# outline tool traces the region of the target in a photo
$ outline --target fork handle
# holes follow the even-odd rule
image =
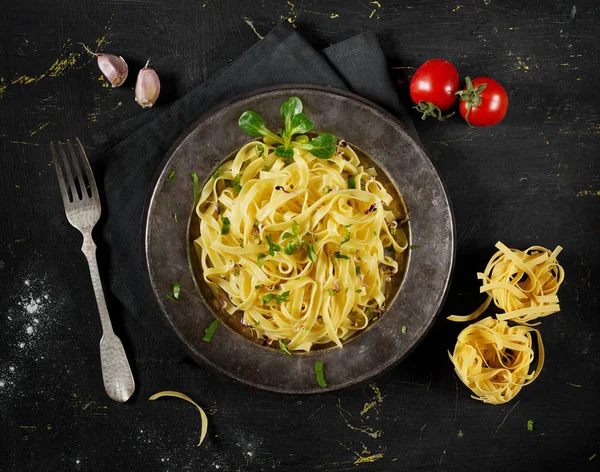
[[[96,259],[96,246],[90,233],[83,235],[82,251],[87,259],[101,321],[103,333],[100,343],[101,364],[104,386],[109,397],[116,401],[123,402],[129,399],[135,390],[135,384],[129,363],[121,341],[114,333],[105,300]]]

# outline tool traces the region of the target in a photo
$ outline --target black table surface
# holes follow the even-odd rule
[[[213,471],[287,470],[291,471],[394,470],[598,470],[600,449],[600,361],[598,303],[600,280],[598,276],[600,179],[598,167],[600,128],[598,91],[600,10],[594,0],[555,1],[535,0],[414,1],[220,0],[60,1],[2,2],[0,22],[0,470],[158,470]],[[95,64],[82,51],[79,41],[126,57],[133,77],[149,56],[163,81],[159,107],[166,105],[226,66],[284,18],[294,23],[317,49],[369,30],[377,32],[402,100],[408,104],[408,82],[416,67],[431,57],[446,57],[456,65],[461,76],[489,75],[505,85],[511,100],[508,115],[499,126],[474,129],[456,117],[444,123],[414,119],[421,137],[447,184],[457,219],[457,263],[449,297],[431,333],[403,363],[368,386],[326,395],[292,397],[256,391],[188,362],[176,363],[137,321],[111,302],[112,320],[133,363],[138,391],[126,405],[108,400],[102,385],[98,344],[101,329],[85,260],[79,251],[50,229],[49,221],[63,211],[48,142],[78,136],[92,147],[92,135],[120,121],[146,112],[133,101],[132,80],[120,89],[108,88]],[[560,291],[561,312],[546,319],[541,328],[548,358],[541,376],[507,405],[493,406],[476,402],[454,373],[447,355],[463,326],[446,320],[449,314],[467,314],[482,302],[476,272],[483,269],[498,240],[516,248],[562,245],[566,280]],[[147,401],[150,395],[161,390],[178,390],[194,397],[209,413],[209,436],[201,448],[196,446],[201,425],[194,407],[177,400]]]

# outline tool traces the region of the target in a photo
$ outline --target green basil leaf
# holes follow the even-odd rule
[[[402,334],[406,334],[407,332],[407,326],[405,325],[403,325],[401,329]]]
[[[265,305],[267,304],[276,297],[276,295],[271,293],[266,295],[265,295],[262,300],[262,304]]]
[[[170,183],[171,184],[175,182],[176,175],[175,174],[176,171],[173,169],[171,169],[168,175],[168,183]]]
[[[205,342],[211,342],[211,341],[218,326],[219,322],[219,320],[215,319],[205,330],[205,334],[203,338],[204,343]]]
[[[361,267],[357,265],[355,268],[356,274],[356,275],[360,275],[361,273]]]
[[[291,121],[291,126],[288,132],[288,136],[291,137],[296,134],[303,134],[312,129],[314,125],[306,116],[306,115],[302,113],[297,113],[299,114],[295,115]]]
[[[265,159],[264,150],[264,146],[261,144],[257,144],[255,147],[255,149],[259,157]]]
[[[275,252],[280,251],[281,249],[280,245],[272,241],[272,236],[267,234],[266,238],[269,245],[269,254],[270,256],[274,256]]]
[[[292,233],[286,232],[284,234],[283,232],[282,239],[288,239],[293,237]]]
[[[318,384],[323,388],[327,387],[327,384],[324,377],[324,367],[323,362],[319,361],[315,361],[315,372]]]
[[[278,303],[282,303],[288,301],[288,298],[290,294],[290,291],[285,291],[280,294],[281,295],[276,296],[276,300]]]
[[[335,258],[348,260],[349,258],[349,256],[340,254],[339,252],[336,252],[334,255]]]
[[[314,156],[321,159],[330,159],[335,153],[337,145],[337,138],[331,134],[325,133],[318,136],[309,143],[310,147],[309,152]]]
[[[288,158],[293,158],[294,153],[292,148],[285,149],[284,146],[278,146],[275,151],[275,155],[279,157]]]
[[[292,121],[294,117],[298,114],[302,112],[303,108],[302,102],[298,97],[292,96],[286,102],[281,105],[280,110],[281,118],[284,124],[284,132],[290,137],[292,136],[288,132],[292,126]]]
[[[212,177],[213,180],[215,180],[219,177],[221,173],[221,169],[219,168],[217,168],[213,174]]]
[[[356,184],[355,177],[351,175],[348,178],[348,189],[356,189]]]
[[[269,135],[269,131],[266,127],[263,118],[257,113],[253,111],[245,111],[240,117],[238,121],[238,126],[248,134],[252,136],[264,136]]]
[[[292,223],[292,231],[294,235],[299,235],[299,228],[300,228],[298,223],[294,220]]]
[[[266,254],[260,253],[259,253],[257,257],[257,263],[259,267],[263,267],[265,261],[264,260],[267,256]]]

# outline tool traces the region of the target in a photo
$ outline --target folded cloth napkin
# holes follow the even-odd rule
[[[175,340],[175,336],[166,327],[147,281],[142,242],[144,209],[152,181],[159,164],[177,138],[200,116],[226,101],[260,88],[284,84],[313,84],[347,89],[380,105],[398,116],[416,139],[416,132],[407,112],[400,102],[393,83],[389,76],[386,60],[374,33],[365,33],[327,48],[320,53],[310,46],[294,28],[286,22],[282,22],[252,48],[230,65],[164,110],[159,108],[124,122],[94,138],[98,147],[108,149],[99,157],[95,167],[97,174],[103,168],[102,184],[104,217],[101,229],[104,247],[99,243],[100,254],[108,258],[109,288],[125,307],[150,333],[156,337],[175,360],[183,360],[185,355]]]

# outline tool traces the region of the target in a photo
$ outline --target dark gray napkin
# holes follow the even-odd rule
[[[365,33],[328,48],[321,53],[312,48],[288,22],[282,22],[244,55],[191,92],[165,109],[157,109],[127,121],[95,137],[98,146],[108,148],[95,168],[97,175],[103,172],[104,216],[101,232],[104,244],[99,244],[99,253],[107,268],[109,275],[108,286],[128,311],[153,335],[160,340],[169,353],[179,361],[184,355],[170,330],[166,329],[146,278],[142,246],[143,216],[145,203],[158,165],[176,140],[196,119],[213,108],[242,94],[273,85],[306,83],[348,89],[380,105],[404,119],[405,127],[416,137],[414,125],[401,105],[389,75],[385,58],[374,33]]]

